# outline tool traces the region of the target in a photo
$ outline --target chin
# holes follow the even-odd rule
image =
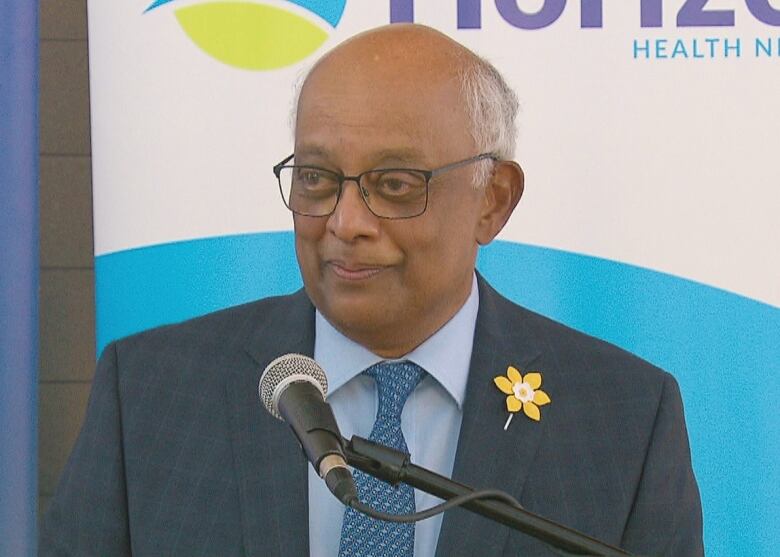
[[[320,311],[330,323],[345,335],[359,343],[364,344],[366,339],[377,335],[382,336],[382,332],[391,330],[392,321],[386,307],[366,307],[361,304],[338,303],[340,304],[326,304],[319,307]]]

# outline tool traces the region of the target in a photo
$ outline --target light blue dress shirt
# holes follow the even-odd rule
[[[413,463],[451,478],[462,418],[462,406],[465,395],[479,300],[475,275],[470,296],[457,314],[429,339],[400,360],[411,360],[426,370],[429,375],[418,386],[406,402],[402,415],[402,429]],[[375,420],[378,402],[374,380],[360,374],[371,365],[385,360],[341,334],[316,312],[314,358],[326,372],[329,385],[328,401],[331,405],[343,436],[349,438],[354,434],[368,439]],[[329,491],[312,467],[308,465],[310,557],[337,557],[344,511],[344,507]],[[442,514],[415,524],[415,557],[434,557],[442,520]],[[437,498],[415,489],[416,510],[420,511],[442,502]]]

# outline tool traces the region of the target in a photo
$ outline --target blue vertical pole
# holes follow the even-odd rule
[[[38,1],[0,0],[0,555],[31,556],[36,554],[37,452],[38,283],[38,72]]]

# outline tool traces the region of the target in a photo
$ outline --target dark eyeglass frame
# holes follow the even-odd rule
[[[484,153],[430,170],[407,168],[379,168],[366,171],[354,176],[346,176],[336,171],[320,167],[308,165],[287,165],[287,163],[295,157],[293,153],[274,166],[273,170],[278,182],[281,196],[286,207],[292,212],[301,216],[326,217],[334,213],[340,200],[345,182],[351,181],[357,184],[360,195],[369,211],[378,218],[387,219],[404,219],[413,218],[421,215],[427,210],[430,181],[441,174],[483,160],[499,161],[498,157],[491,153]],[[377,214],[369,205],[364,188],[360,183],[363,176],[380,171],[385,172],[413,172],[422,175],[425,179],[425,203],[419,213],[403,216],[386,216]],[[326,214],[309,214],[293,210],[288,203],[285,197],[281,177],[281,170],[303,168],[321,171],[338,177],[338,188],[336,194],[336,199],[332,210]]]

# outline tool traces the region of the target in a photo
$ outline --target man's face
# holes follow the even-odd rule
[[[420,344],[455,314],[470,292],[477,247],[477,232],[485,196],[471,184],[474,169],[472,165],[443,174],[430,182],[427,211],[411,219],[390,220],[377,217],[368,210],[354,182],[346,182],[335,212],[327,217],[294,217],[297,256],[308,295],[326,318],[344,334],[384,357],[400,356]],[[350,175],[381,168],[433,169],[477,154],[455,80],[444,75],[417,79],[413,69],[392,66],[394,61],[361,57],[356,60],[327,60],[309,77],[300,98],[296,127],[295,164],[317,166]]]

